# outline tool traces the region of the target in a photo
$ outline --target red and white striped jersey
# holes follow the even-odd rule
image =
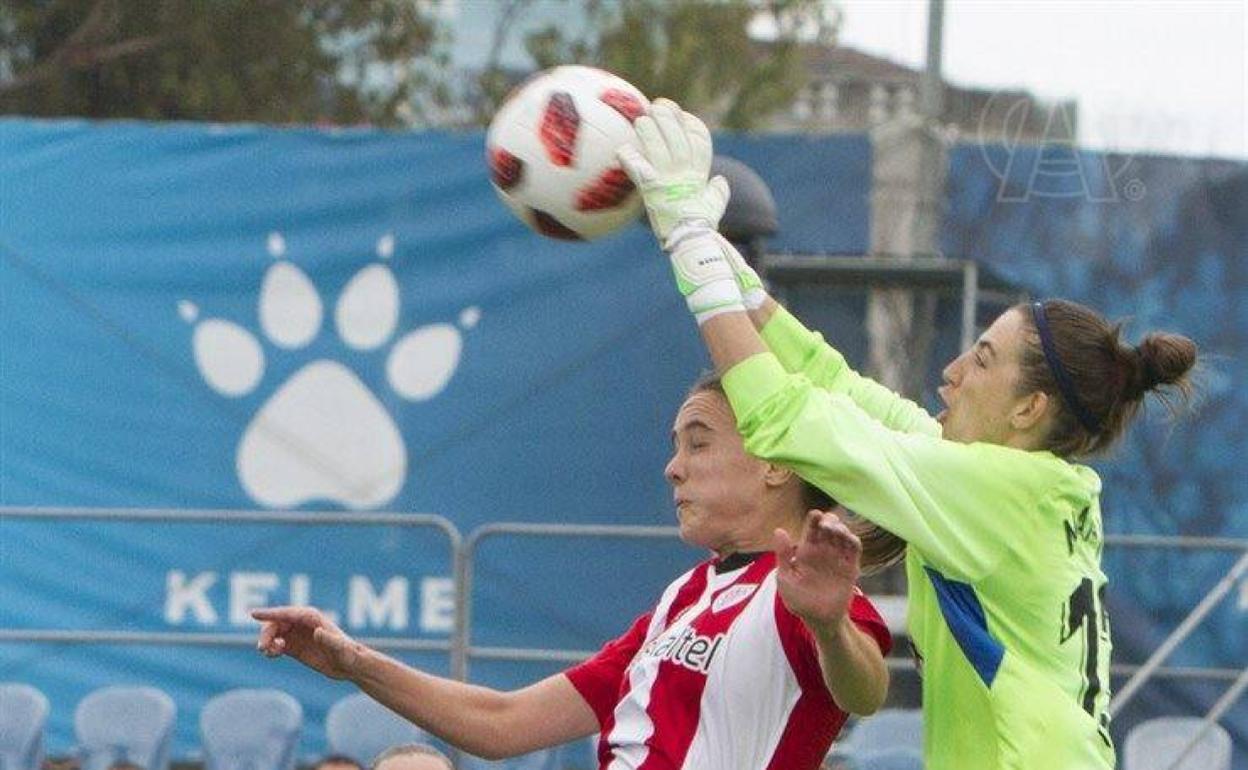
[[[786,609],[777,592],[774,553],[749,556],[742,567],[742,555],[704,562],[671,583],[652,612],[640,617],[624,635],[606,644],[595,656],[565,673],[594,711],[602,728],[598,752],[600,770],[816,770],[848,715],[837,707],[824,683],[814,639],[801,620]],[[849,615],[857,626],[875,638],[886,655],[892,642],[884,620],[861,592],[855,592]]]

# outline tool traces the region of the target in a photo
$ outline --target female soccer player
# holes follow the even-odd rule
[[[1086,307],[1060,300],[1019,305],[1000,316],[973,346],[946,367],[939,393],[947,408],[935,417],[848,368],[843,357],[766,296],[758,276],[714,229],[727,199],[723,181],[707,180],[712,149],[705,125],[669,101],[656,99],[649,115],[635,122],[640,147],[621,150],[620,159],[643,195],[653,228],[671,257],[677,281],[718,369],[749,454],[792,468],[857,514],[906,541],[910,634],[921,662],[926,758],[928,770],[1098,770],[1115,766],[1107,716],[1110,639],[1101,566],[1100,480],[1092,469],[1073,461],[1109,448],[1137,414],[1145,394],[1161,389],[1189,395],[1188,374],[1197,357],[1194,343],[1176,334],[1149,334],[1137,348],[1121,343],[1118,329]]]
[[[882,620],[856,586],[863,546],[835,513],[811,509],[830,502],[790,470],[747,456],[726,398],[716,380],[700,382],[680,408],[672,432],[674,451],[664,473],[672,486],[682,540],[716,554],[671,583],[654,608],[587,662],[523,689],[506,693],[425,674],[353,641],[315,608],[293,607],[258,610],[252,615],[263,622],[257,647],[268,656],[289,655],[326,676],[350,679],[369,695],[422,728],[471,753],[492,759],[522,754],[598,732],[601,769],[816,770],[849,712],[869,714],[883,703],[889,680],[883,657],[892,641]]]

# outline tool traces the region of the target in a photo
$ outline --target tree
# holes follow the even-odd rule
[[[417,94],[436,93],[435,84],[421,64],[439,60],[440,29],[431,11],[437,0],[220,0],[195,4],[176,0],[21,0],[0,4],[0,112],[45,116],[276,122],[401,123]]]
[[[772,112],[790,104],[804,83],[802,41],[815,35],[824,38],[836,22],[825,12],[831,6],[824,0],[620,0],[615,2],[585,0],[580,8],[587,20],[586,31],[573,35],[567,25],[549,25],[526,36],[525,45],[538,70],[559,64],[579,63],[602,67],[630,81],[648,95],[672,98],[686,108],[725,128],[748,129]],[[485,104],[481,117],[487,119],[505,95],[508,84],[498,69],[496,54],[480,80]],[[499,28],[494,41],[495,53],[502,47],[509,22],[531,5],[532,0],[509,0],[506,9],[513,18]],[[762,43],[750,37],[750,26],[762,16],[774,30],[774,39]]]

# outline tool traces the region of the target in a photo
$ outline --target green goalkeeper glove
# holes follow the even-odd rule
[[[682,223],[700,223],[712,230],[716,229],[727,204],[729,193],[727,181],[721,176],[708,180],[712,156],[712,145],[709,132],[703,122],[668,99],[655,99],[648,114],[638,118],[634,124],[639,147],[627,144],[618,149],[617,156],[626,172],[640,191],[653,230],[664,248],[670,250],[672,232]]]
[[[618,150],[619,161],[641,193],[653,231],[669,254],[678,287],[699,324],[720,313],[745,310],[732,265],[715,231],[730,196],[724,177],[708,180],[713,148],[709,133],[704,123],[669,100],[657,99],[652,104],[649,114],[638,118],[635,124],[639,147],[625,145]]]

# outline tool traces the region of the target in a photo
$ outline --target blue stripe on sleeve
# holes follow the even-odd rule
[[[954,637],[967,658],[987,687],[991,688],[1004,654],[1004,646],[989,633],[983,609],[973,587],[968,584],[948,579],[932,568],[924,567],[934,587],[942,614]]]

